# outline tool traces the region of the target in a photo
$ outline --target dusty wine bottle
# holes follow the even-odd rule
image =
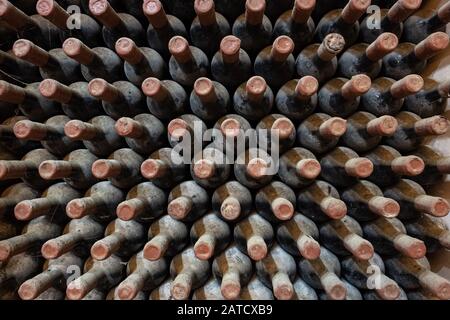
[[[313,153],[303,148],[296,147],[288,151],[281,156],[279,166],[278,176],[281,180],[292,188],[299,188],[304,187],[310,184],[319,176],[321,169],[320,163],[317,160]]]
[[[212,207],[214,211],[219,212],[224,219],[228,221],[235,221],[248,215],[252,209],[253,205],[253,200],[251,192],[243,185],[236,181],[228,181],[228,182],[216,189],[212,197]]]
[[[198,48],[189,45],[188,41],[184,38],[180,36],[176,36],[170,39],[168,46],[172,56],[169,61],[169,71],[172,78],[177,82],[186,87],[192,87],[197,79],[208,75],[209,71],[209,61],[205,53]]]
[[[196,80],[194,84],[194,88],[190,96],[190,105],[192,112],[204,121],[214,121],[225,115],[230,111],[231,103],[229,94],[226,88],[221,83],[202,77]]]
[[[39,85],[39,91],[42,96],[50,100],[52,100],[61,104],[62,109],[67,116],[72,119],[78,119],[83,121],[87,121],[92,118],[103,114],[104,112],[100,102],[89,94],[88,87],[88,83],[84,82],[76,82],[68,86],[65,85],[53,79],[44,79]]]
[[[165,215],[153,222],[149,229],[148,234],[149,240],[145,246],[143,252],[144,258],[155,262],[163,257],[171,257],[179,253],[185,246],[189,239],[189,235],[188,230],[185,224],[172,218],[168,215]]]
[[[383,71],[384,75],[398,80],[409,74],[420,73],[423,71],[427,64],[428,59],[443,51],[449,45],[449,36],[443,32],[436,32],[431,34],[426,38],[416,45],[406,42],[399,44],[394,51],[383,57]]]
[[[337,55],[345,48],[345,41],[343,36],[338,33],[330,33],[324,38],[322,42],[309,45],[301,51],[296,60],[296,70],[298,75],[302,77],[307,76],[312,76],[316,78],[319,83],[323,83],[333,77],[337,71],[338,63]]]
[[[86,149],[81,149],[70,152],[63,160],[47,160],[42,162],[39,166],[39,175],[46,180],[52,180],[63,179],[68,184],[77,189],[87,189],[99,181],[92,175],[91,168],[92,165],[98,158]]]
[[[232,28],[233,35],[240,39],[242,48],[253,58],[263,49],[270,44],[273,28],[272,24],[264,13],[266,9],[266,0],[245,0],[245,13],[240,15],[235,21]]]
[[[120,203],[117,207],[116,213],[119,218],[125,221],[136,220],[143,223],[151,221],[160,216],[164,213],[164,209],[167,205],[167,197],[165,192],[150,182],[144,182],[132,188],[128,193],[125,201]]]
[[[278,243],[283,249],[294,257],[298,257],[300,256],[311,260],[319,258],[321,248],[318,242],[319,236],[319,231],[315,223],[305,216],[299,213],[296,213],[291,220],[283,222],[277,229],[277,239]]]
[[[273,92],[263,77],[255,76],[239,86],[234,94],[233,99],[234,110],[248,120],[255,121],[259,120],[270,113],[274,102],[274,96]]]
[[[315,153],[324,153],[334,148],[338,144],[340,137],[346,132],[346,120],[338,117],[332,117],[323,113],[315,113],[303,121],[297,129],[297,139],[299,146],[303,147]]]
[[[367,76],[363,74],[359,74],[351,77],[351,79],[341,78],[335,78],[327,82],[318,92],[318,104],[321,111],[332,116],[339,116],[346,117],[356,112],[360,104],[361,96],[368,92],[371,86],[371,79]]]
[[[219,51],[213,56],[211,63],[211,72],[213,79],[221,83],[230,90],[234,90],[245,81],[251,77],[252,71],[252,64],[249,56],[241,47],[241,40],[234,36],[225,36],[220,43]]]
[[[12,50],[15,56],[39,67],[42,78],[46,79],[49,78],[54,79],[64,84],[68,85],[78,81],[82,81],[81,69],[79,63],[67,56],[61,48],[53,49],[47,52],[47,51],[30,41],[21,38],[14,43]]]
[[[337,191],[333,186],[326,182],[318,180],[306,188],[300,191],[297,197],[297,207],[301,209],[302,214],[316,222],[325,222],[331,219],[335,219],[336,220],[341,219],[347,214],[347,205],[341,200]]]
[[[7,188],[1,193],[0,200],[0,219],[4,218],[8,219],[13,217],[14,207],[21,201],[34,199],[40,197],[40,192],[24,183],[20,182],[11,186]],[[5,239],[8,237],[0,237],[0,238]]]
[[[145,47],[138,47],[134,41],[128,38],[120,38],[115,45],[115,50],[120,57],[125,60],[124,65],[124,69],[125,75],[130,82],[137,86],[140,86],[146,78],[151,77],[163,78],[166,74],[167,68],[163,58],[153,49]]]
[[[356,184],[349,188],[341,192],[341,197],[348,207],[348,214],[359,222],[363,222],[373,220],[380,216],[388,218],[394,218],[400,213],[400,205],[394,200],[383,196],[383,192],[377,185],[365,180],[361,180]]]
[[[292,55],[295,45],[291,38],[287,36],[281,36],[276,38],[273,45],[267,47],[261,51],[255,59],[254,68],[255,74],[264,78],[270,86],[277,90],[287,82],[292,79],[295,69],[295,60],[293,54]]]
[[[191,222],[196,220],[207,212],[210,205],[210,200],[207,191],[200,186],[194,181],[184,181],[173,189],[171,191],[168,198],[168,206],[167,211],[170,216],[175,219],[187,222]]]
[[[413,155],[420,157],[424,161],[425,165],[424,171],[419,175],[410,177],[410,179],[415,181],[423,186],[427,186],[436,184],[442,181],[446,174],[450,173],[450,158],[442,156],[439,152],[434,150],[428,146],[421,146],[416,150],[414,151]]]
[[[23,116],[15,116],[8,118],[0,124],[0,145],[7,150],[18,156],[21,156],[33,150],[41,147],[40,143],[36,141],[30,141],[17,139],[14,134],[13,128],[16,123],[23,120],[27,120],[27,118]]]
[[[432,253],[442,248],[450,248],[450,232],[442,219],[423,214],[418,217],[418,219],[410,221],[405,223],[406,230],[410,235],[423,241],[427,248],[427,253]]]
[[[258,133],[258,142],[259,148],[272,152],[272,150],[278,150],[278,152],[284,152],[292,148],[296,140],[296,129],[292,121],[286,116],[279,114],[272,114],[263,118],[257,125],[255,129]]]
[[[379,254],[393,256],[398,254],[399,252],[404,255],[416,259],[418,259],[425,256],[427,249],[423,241],[412,237],[406,234],[406,230],[401,221],[396,218],[388,218],[381,217],[368,223],[363,226],[364,235],[373,245]]]
[[[190,169],[192,178],[202,187],[212,189],[216,188],[226,182],[230,175],[232,169],[230,164],[228,164],[225,154],[221,151],[214,148],[208,147],[198,154],[194,156]]]
[[[202,140],[207,129],[206,124],[200,118],[195,115],[191,114],[184,114],[170,121],[167,127],[169,144],[175,149],[180,143],[190,145],[194,150],[194,146],[197,142],[197,146],[202,146],[206,143]]]
[[[277,223],[283,221],[290,220],[294,214],[296,203],[296,199],[294,191],[282,182],[274,181],[258,191],[255,197],[255,207],[257,212],[267,220],[273,223]]]
[[[79,62],[81,66],[81,73],[86,81],[90,81],[96,78],[101,78],[110,81],[118,81],[123,78],[123,63],[119,56],[113,51],[104,47],[96,47],[91,49],[77,38],[70,38],[65,40],[62,47],[66,55],[75,61]]]
[[[359,111],[347,118],[347,130],[341,138],[341,143],[357,152],[366,152],[374,148],[379,145],[383,137],[393,135],[398,127],[398,122],[394,117],[386,115],[378,118],[372,114],[363,111]]]
[[[201,260],[208,260],[212,257],[220,254],[227,247],[231,240],[231,232],[227,223],[219,218],[217,214],[213,212],[211,212],[194,222],[190,231],[190,235],[191,241],[194,245],[195,256]]]
[[[234,173],[237,180],[238,181],[247,187],[253,189],[258,189],[268,184],[273,178],[276,171],[274,167],[275,165],[274,161],[268,153],[260,149],[252,149],[247,150],[239,155],[238,156],[234,166]]]
[[[0,65],[5,73],[12,75],[15,78],[23,82],[28,83],[38,82],[42,80],[42,78],[38,67],[24,60],[20,59],[15,56],[10,52],[2,51],[0,49]],[[8,49],[11,47],[9,45]]]
[[[82,141],[85,147],[94,154],[98,156],[109,156],[112,152],[125,146],[125,141],[116,132],[114,128],[115,120],[108,116],[100,116],[93,118],[88,122],[84,122],[77,120],[72,120],[66,123],[64,130],[66,136],[75,141]]]

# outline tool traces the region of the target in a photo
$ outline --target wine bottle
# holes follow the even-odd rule
[[[318,180],[298,193],[297,200],[297,207],[301,209],[301,213],[316,222],[325,222],[331,219],[340,220],[347,214],[347,205],[341,200],[337,191],[330,183]]]
[[[294,291],[294,295],[292,299],[293,300],[318,300],[318,297],[316,291],[304,281],[299,277],[297,277],[297,278],[293,284]]]
[[[197,47],[190,46],[187,40],[181,36],[176,36],[170,39],[168,46],[172,56],[169,61],[169,71],[173,80],[186,87],[192,87],[197,79],[208,75],[209,71],[209,61],[205,53]]]
[[[231,172],[231,165],[227,163],[226,155],[219,150],[211,147],[208,147],[194,156],[190,169],[192,178],[202,187],[213,189],[221,185],[227,181]]]
[[[291,120],[283,115],[279,114],[272,114],[263,118],[257,125],[255,129],[258,133],[259,140],[258,142],[259,148],[270,151],[274,150],[278,150],[280,152],[284,152],[292,148],[295,143],[296,139],[296,129],[294,125]]]
[[[237,114],[227,114],[219,119],[214,125],[212,133],[214,140],[211,146],[222,151],[225,154],[227,161],[234,161],[236,154],[240,151],[239,148],[245,148],[250,145],[250,140],[256,135],[252,135],[254,132],[252,127],[248,120]],[[255,138],[255,144],[257,142]]]
[[[396,35],[392,33],[386,32],[380,35],[369,44],[367,43],[362,43],[354,45],[346,50],[339,59],[339,66],[338,66],[340,74],[347,78],[360,74],[364,74],[368,76],[372,79],[374,79],[380,74],[382,66],[382,58],[394,50],[398,44],[398,39]]]
[[[438,217],[443,217],[448,215],[450,209],[450,205],[444,198],[427,195],[424,189],[418,183],[405,179],[401,179],[396,185],[386,189],[384,191],[385,196],[390,197],[398,201],[401,207],[399,218],[402,219],[411,219],[418,216],[420,212],[432,215]]]
[[[245,186],[251,189],[258,189],[270,183],[274,176],[276,171],[274,167],[276,164],[269,154],[261,149],[256,149],[252,148],[247,150],[239,155],[238,156],[234,166],[234,173],[237,180],[238,181]]]
[[[39,0],[36,4],[36,8],[37,13],[59,29],[62,40],[69,37],[75,37],[86,43],[89,47],[98,47],[102,42],[101,28],[97,22],[87,14],[81,13],[77,14],[77,16],[71,15],[63,8],[64,4],[62,3],[58,4],[58,2],[54,0]]]
[[[46,79],[39,84],[39,91],[42,96],[50,100],[52,100],[61,104],[62,109],[67,116],[72,119],[78,119],[83,121],[87,121],[92,118],[104,114],[101,103],[90,95],[88,91],[88,83],[84,82],[76,82],[68,86],[65,85],[53,79]]]
[[[169,267],[168,262],[164,259],[160,259],[156,261],[150,261],[144,258],[142,250],[140,252],[133,256],[131,260],[128,262],[127,271],[128,276],[121,282],[117,288],[117,294],[120,300],[134,300],[139,297],[140,292],[152,290],[161,284],[167,275]]]
[[[363,296],[359,289],[354,286],[348,282],[344,280],[342,280],[342,282],[346,290],[346,294],[344,299],[342,300],[349,300],[347,301],[356,300],[363,300]],[[326,292],[320,292],[319,295],[319,300],[334,300],[329,298]]]
[[[416,150],[414,151],[414,155],[420,157],[424,161],[425,165],[424,171],[419,175],[410,177],[411,180],[413,180],[423,186],[433,185],[438,183],[442,181],[446,174],[450,173],[449,165],[450,161],[450,157],[444,157],[439,153],[428,146],[421,146]]]
[[[18,290],[18,294],[22,300],[54,300],[50,298],[50,294],[52,290],[59,291],[65,291],[66,287],[66,281],[72,274],[68,271],[73,268],[77,268],[81,269],[83,266],[83,259],[73,252],[69,252],[56,259],[49,260],[41,273],[29,279],[22,283]],[[54,299],[57,300],[63,300],[64,295],[60,295],[56,292],[54,292]],[[43,297],[47,294],[46,298]]]
[[[315,24],[313,20],[310,16],[315,8],[316,2],[315,0],[296,0],[294,3],[293,9],[285,12],[278,18],[274,26],[273,33],[273,38],[283,35],[289,36],[294,42],[295,46],[294,55],[297,56],[304,47],[312,42],[315,29]]]
[[[96,240],[103,238],[104,226],[92,218],[88,216],[80,219],[71,220],[65,227],[62,235],[56,235],[44,243],[41,249],[42,255],[47,259],[60,259],[70,252],[77,252],[82,256],[89,254],[89,249]]]
[[[302,274],[303,280],[309,285],[315,289],[324,290],[330,300],[342,300],[346,298],[347,290],[343,281],[339,278],[341,271],[341,267],[338,258],[325,248],[322,248],[319,258],[313,260],[301,259],[298,264],[299,273]]]
[[[395,133],[392,136],[385,138],[384,142],[388,145],[396,149],[401,152],[408,152],[412,151],[422,144],[425,137],[443,135],[448,131],[450,125],[448,120],[442,116],[435,116],[422,119],[415,114],[407,111],[402,111],[396,115],[399,126]]]
[[[394,134],[398,127],[398,122],[394,117],[386,115],[385,116],[377,117],[370,113],[362,111],[359,111],[347,118],[347,130],[341,139],[341,143],[347,147],[352,149],[357,152],[366,152],[374,148],[380,144],[383,137],[388,137]]]
[[[324,153],[334,148],[338,144],[340,137],[346,132],[346,120],[338,117],[332,117],[323,113],[315,113],[303,121],[297,129],[297,140],[300,147],[303,147],[315,153]]]
[[[116,150],[125,146],[125,142],[122,137],[119,136],[114,129],[115,121],[108,116],[98,116],[93,118],[88,122],[84,122],[77,120],[72,120],[66,123],[64,130],[66,136],[75,141],[82,141],[85,147],[94,154],[98,156],[107,156]]]
[[[143,178],[140,174],[140,167],[144,159],[142,156],[130,149],[124,148],[125,149],[120,149],[111,154],[108,159],[101,159],[96,161],[92,166],[92,172],[95,177],[102,180],[107,179],[114,185],[120,188],[128,189],[142,182]]]
[[[287,253],[279,246],[275,245],[270,251],[266,257],[256,263],[256,272],[259,278],[267,287],[272,288],[275,297],[279,300],[290,300],[293,296],[294,292],[292,282],[294,281],[296,274],[296,264],[292,256]]]
[[[355,43],[358,37],[360,30],[359,18],[364,14],[372,2],[369,0],[349,0],[343,9],[336,9],[329,12],[323,16],[317,25],[315,33],[315,38],[319,41],[323,41],[326,35],[333,33],[338,33],[344,36],[346,47],[348,47]]]
[[[292,79],[295,69],[295,60],[293,55],[294,43],[288,36],[281,36],[276,38],[273,45],[267,47],[262,50],[255,59],[254,68],[255,74],[264,78],[270,86],[277,90],[287,82]]]
[[[149,240],[145,246],[143,252],[144,258],[152,261],[156,261],[165,257],[171,257],[179,253],[185,246],[189,239],[189,235],[187,227],[184,223],[176,220],[167,215],[165,215],[153,222],[149,229],[148,234]]]
[[[151,292],[149,296],[149,300],[174,300],[171,293],[171,287],[173,280],[169,278],[170,279],[165,280],[161,285],[152,291]],[[190,1],[185,1],[188,2]]]
[[[220,291],[224,298],[228,300],[234,300],[240,296],[242,287],[248,284],[252,276],[252,264],[250,259],[245,254],[241,253],[235,245],[230,245],[221,255],[214,259],[212,267],[212,272],[220,282]]]
[[[327,154],[323,156],[320,161],[321,169],[321,178],[334,185],[336,187],[345,187],[350,186],[356,183],[361,179],[369,177],[373,172],[373,164],[368,158],[360,157],[353,150],[346,147],[337,147]]]
[[[246,287],[242,288],[241,292],[240,297],[243,300],[274,300],[274,297],[272,292],[273,291],[268,288],[259,280],[257,276],[253,276],[249,283],[248,283]]]
[[[84,268],[84,274],[74,280],[67,285],[66,296],[68,300],[82,300],[90,292],[95,289],[106,291],[119,283],[123,278],[125,271],[125,264],[118,256],[112,256],[107,259],[100,261],[94,260],[90,257],[86,262]]]
[[[196,80],[194,84],[194,88],[190,96],[190,105],[192,112],[204,121],[214,121],[225,115],[230,111],[231,103],[229,94],[226,88],[221,83],[202,77]]]
[[[201,260],[208,260],[212,257],[218,255],[227,247],[231,240],[231,233],[228,224],[222,220],[214,213],[208,213],[201,218],[194,222],[190,231],[190,235],[191,241],[194,245],[195,256]]]
[[[236,224],[234,230],[234,239],[239,249],[250,257],[253,261],[259,261],[265,258],[274,240],[274,232],[271,224],[257,213],[253,213]]]
[[[420,73],[423,71],[427,64],[428,59],[429,59],[442,51],[449,45],[449,36],[443,32],[436,32],[431,34],[426,38],[416,45],[406,42],[399,44],[394,51],[383,57],[383,72],[385,76],[393,78],[397,80],[402,78],[409,74]]]
[[[0,200],[0,219],[4,218],[8,220],[13,217],[14,207],[21,201],[34,199],[40,197],[40,192],[36,189],[29,186],[25,183],[21,182],[11,186],[7,188],[1,193]],[[15,222],[14,220],[14,224],[20,225]],[[5,239],[5,237],[0,237],[0,238]]]
[[[168,44],[171,38],[178,35],[187,38],[187,32],[185,26],[178,16],[166,14],[163,4],[158,0],[145,0],[143,3],[143,11],[149,22],[147,30],[147,39],[151,48],[155,50],[166,59],[170,58],[170,53],[168,49]],[[193,0],[181,2],[187,4]],[[168,5],[167,0],[164,5],[164,7]],[[192,6],[191,10],[194,11]],[[191,23],[192,19],[188,22]]]
[[[117,216],[122,220],[127,221],[136,220],[143,223],[151,221],[160,216],[164,213],[164,209],[167,205],[167,197],[165,192],[150,182],[144,182],[132,188],[128,193],[125,201],[119,204],[117,208]]]
[[[241,47],[241,40],[234,36],[225,36],[220,43],[219,51],[213,56],[211,63],[211,73],[214,80],[221,83],[230,90],[234,90],[245,81],[251,77],[252,71],[252,64],[249,55]]]
[[[400,206],[397,201],[383,196],[383,192],[377,185],[365,180],[361,180],[350,188],[347,189],[341,192],[341,197],[348,207],[348,215],[360,222],[370,221],[375,219],[378,217],[394,218],[400,213]]]
[[[374,80],[370,89],[361,98],[360,105],[360,109],[371,113],[377,116],[390,115],[395,115],[401,110],[405,100],[405,98],[418,92],[422,89],[424,82],[421,76],[417,75],[408,75],[397,81],[390,78],[382,77]]]
[[[123,63],[119,56],[113,51],[105,47],[96,47],[91,49],[77,38],[68,38],[63,44],[64,53],[74,61],[77,61],[81,66],[81,73],[86,81],[90,81],[96,78],[101,78],[110,81],[118,81],[123,78]]]
[[[204,285],[199,288],[195,290],[192,296],[192,300],[208,300],[208,301],[212,300],[212,301],[216,300],[218,301],[225,300],[221,292],[221,284],[215,277],[211,277]]]
[[[95,260],[104,260],[113,255],[126,258],[131,256],[135,252],[140,249],[141,249],[146,239],[146,231],[143,225],[136,221],[124,221],[120,219],[114,219],[106,228],[104,236],[105,237],[95,242],[90,249],[91,255]]]
[[[404,255],[416,259],[418,259],[425,256],[427,249],[423,241],[412,237],[406,234],[406,230],[401,221],[396,218],[391,218],[387,219],[383,217],[377,219],[368,223],[363,226],[364,235],[373,245],[378,254],[393,256],[398,254],[399,252]]]
[[[192,114],[184,114],[170,121],[167,127],[169,144],[179,152],[179,145],[183,146],[188,146],[193,147],[189,150],[195,149],[194,145],[200,146],[204,145],[203,137],[206,132],[207,128],[206,124],[198,117]],[[191,151],[189,158],[193,156]],[[182,148],[185,152],[184,148]]]
[[[367,76],[363,74],[359,74],[351,77],[351,79],[341,78],[335,78],[327,82],[318,92],[318,104],[321,111],[332,116],[339,116],[346,117],[356,112],[360,104],[361,96],[368,92],[371,86],[371,79]]]
[[[151,77],[163,78],[165,76],[167,67],[162,57],[153,49],[145,47],[138,47],[134,41],[125,37],[118,40],[115,45],[115,50],[120,57],[125,60],[124,65],[124,69],[125,75],[130,82],[137,86],[140,86],[146,78]]]
[[[265,79],[263,77],[255,76],[239,86],[234,94],[233,100],[234,110],[245,118],[251,121],[255,121],[259,120],[270,113],[274,102],[274,95],[272,90],[267,84]]]
[[[16,79],[26,83],[31,83],[38,82],[42,80],[38,67],[24,60],[22,60],[16,57],[9,51],[0,51],[0,65],[5,73],[12,75]],[[11,44],[8,49],[13,45]]]
[[[317,79],[311,76],[305,76],[300,79],[295,79],[288,82],[279,90],[276,96],[275,103],[278,111],[293,120],[299,121],[303,120],[314,112],[317,106],[318,101],[317,98],[317,93],[319,86]]]
[[[439,83],[427,77],[424,81],[423,89],[414,94],[407,96],[404,101],[403,110],[415,113],[421,117],[430,117],[444,113],[446,107],[447,99],[450,95],[450,81],[444,81]]]
[[[1,268],[0,285],[4,288],[10,287],[14,293],[21,284],[31,277],[37,274],[42,268],[42,259],[37,255],[33,254],[33,252],[24,252],[13,257],[3,264]],[[15,294],[11,294],[10,296],[15,296]]]
[[[253,205],[253,198],[251,192],[243,185],[236,181],[228,181],[228,182],[216,189],[212,197],[212,207],[214,211],[219,212],[224,219],[228,221],[234,221],[248,215],[252,209]]]
[[[321,243],[329,250],[338,256],[343,256],[352,255],[358,259],[363,260],[368,260],[372,258],[374,254],[374,249],[371,243],[362,237],[363,235],[363,230],[357,221],[347,215],[341,219],[337,220],[332,220],[322,225],[319,229]]]
[[[279,166],[278,176],[281,180],[292,188],[300,188],[308,185],[314,181],[319,176],[321,169],[320,163],[317,160],[313,153],[303,148],[296,147],[288,151],[281,156]]]
[[[345,279],[358,288],[364,290],[373,290],[382,300],[396,300],[400,295],[401,289],[396,282],[384,274],[385,268],[383,261],[377,253],[369,260],[363,260],[352,257],[348,257],[341,262],[342,270],[342,275]],[[373,274],[373,270],[379,270],[376,280],[371,279],[371,274]]]
[[[338,65],[338,60],[337,55],[345,48],[345,41],[343,36],[338,33],[330,33],[323,39],[321,43],[315,43],[306,47],[301,51],[296,60],[296,70],[299,77],[312,76],[317,79],[320,84],[321,84],[332,78],[336,73]]]
[[[23,230],[22,234],[0,241],[0,261],[3,263],[12,257],[18,254],[29,250],[34,247],[40,247],[43,243],[49,239],[59,236],[62,231],[61,225],[54,223],[50,217],[46,216],[42,216],[35,219],[31,220]]]
[[[428,261],[425,257],[421,259],[414,259],[404,256],[399,256],[385,260],[386,269],[386,273],[396,281],[405,289],[416,289],[422,287],[429,291],[440,299],[443,300],[448,300],[450,297],[450,282],[446,279],[430,270],[430,266]]]
[[[120,37],[128,37],[135,41],[138,45],[142,45],[145,41],[145,32],[140,22],[132,15],[125,13],[117,13],[107,0],[89,0],[89,11],[103,26],[102,33],[105,44],[112,50],[114,50],[115,44]]]
[[[170,290],[172,297],[177,300],[184,300],[188,299],[192,291],[203,285],[209,277],[210,271],[210,265],[208,261],[198,259],[195,255],[193,248],[189,247],[173,258],[170,267],[170,273],[173,279]]]
[[[109,291],[104,300],[122,300],[119,295],[119,286],[117,286],[115,287]],[[134,298],[129,300],[143,301],[148,299],[148,297],[146,293],[142,291],[139,291]],[[123,300],[128,300],[126,299],[125,299]]]
[[[194,3],[194,9],[196,13],[196,17],[193,21],[190,27],[190,37],[193,44],[195,46],[202,50],[210,58],[219,50],[221,39],[231,33],[231,28],[226,18],[215,10],[215,5],[213,0],[196,0]]]
[[[447,3],[443,3],[434,10],[423,8],[416,12],[407,19],[404,23],[404,31],[403,36],[406,42],[418,43],[427,37],[431,33],[438,31],[445,31],[445,27],[448,22],[450,22],[450,5]]]
[[[392,185],[399,181],[402,176],[411,177],[417,176],[423,172],[425,166],[424,162],[420,157],[414,156],[402,156],[398,151],[391,147],[384,145],[380,145],[369,153],[365,155],[373,164],[374,169],[372,175],[366,179],[381,187],[384,187]]]
[[[232,34],[241,40],[241,47],[253,58],[263,49],[270,44],[273,28],[272,24],[266,15],[264,14],[266,9],[266,0],[245,0],[245,13],[240,15],[235,21],[232,27]]]
[[[296,198],[293,190],[282,182],[275,181],[270,183],[270,184],[259,190],[255,197],[255,207],[257,212],[267,220],[273,223],[290,220],[294,214],[296,203]]]
[[[12,50],[15,56],[39,67],[41,77],[44,79],[50,78],[67,85],[78,81],[82,81],[81,69],[79,63],[67,56],[61,48],[52,49],[48,51],[40,47],[29,40],[19,39],[14,44]]]
[[[207,191],[200,186],[194,181],[185,181],[173,188],[170,193],[168,199],[168,205],[167,212],[172,218],[186,222],[191,222],[196,220],[207,212],[210,204],[210,200]]]
[[[49,118],[44,124],[27,120],[22,120],[16,123],[13,128],[15,136],[19,139],[27,140],[40,141],[41,143],[47,150],[56,155],[62,156],[82,147],[80,142],[73,141],[64,135],[64,125],[71,120],[66,116],[61,115]]]
[[[33,39],[37,45],[46,49],[54,48],[59,46],[60,34],[58,28],[39,15],[35,14],[34,9],[30,16],[8,1],[2,0],[0,3],[0,17],[4,23],[6,23],[9,29],[13,29],[19,37],[26,39]]]
[[[437,218],[426,214],[422,214],[415,220],[410,221],[405,223],[406,230],[410,235],[423,241],[427,248],[427,252],[431,253],[436,251],[443,247],[448,249],[450,246],[450,232],[442,219]]]
[[[164,143],[164,139],[166,135],[165,128],[162,122],[154,116],[149,114],[141,114],[134,117],[134,119],[126,117],[121,118],[116,122],[115,127],[118,134],[123,137],[130,148],[141,154],[147,154],[154,151],[160,147],[162,147]]]
[[[379,11],[379,21],[377,27],[374,27],[374,22],[373,20],[374,16],[368,16],[361,22],[360,37],[364,43],[371,43],[379,36],[383,33],[390,32],[400,38],[403,34],[404,24],[405,20],[407,21],[408,17],[421,6],[422,0],[400,0],[395,2],[392,6],[387,6]]]
[[[42,96],[39,92],[39,83],[32,83],[27,85],[23,88],[2,80],[0,80],[0,97],[2,112],[7,110],[10,103],[11,105],[11,110],[15,112],[15,107],[17,107],[24,116],[33,121],[40,121],[42,122],[53,116],[61,114],[61,110],[58,104]]]
[[[65,206],[72,200],[80,197],[82,193],[65,183],[58,183],[52,185],[42,193],[41,197],[29,200],[23,200],[16,205],[14,209],[15,218],[21,221],[28,221],[41,216],[48,216],[55,221],[59,222],[67,220],[65,213]]]
[[[66,209],[67,216],[73,219],[79,219],[86,216],[90,216],[101,222],[109,222],[116,218],[116,211],[117,205],[125,200],[125,193],[110,182],[103,181],[94,185],[86,192],[84,197],[80,196],[74,199],[67,204]]]
[[[41,147],[40,143],[36,141],[32,141],[20,140],[15,137],[13,129],[14,125],[18,122],[23,120],[27,120],[27,118],[23,116],[14,116],[9,118],[8,118],[0,124],[0,136],[1,140],[0,145],[7,150],[18,156],[21,156],[33,150]]]
[[[299,213],[296,213],[291,220],[286,221],[279,225],[277,229],[277,240],[279,245],[288,253],[295,257],[303,257],[306,259],[313,260],[319,257],[321,248],[317,240],[319,239],[319,231],[315,223],[305,216]]]
[[[19,178],[28,185],[38,190],[42,190],[49,187],[52,183],[44,180],[39,176],[38,169],[41,163],[47,160],[57,160],[57,157],[56,157],[45,149],[36,149],[29,152],[20,160],[0,160],[0,181],[16,179]]]
[[[91,168],[92,165],[98,158],[87,150],[85,149],[79,149],[70,153],[62,160],[47,160],[42,162],[39,166],[39,175],[46,180],[53,180],[62,179],[71,186],[78,189],[87,189],[99,181],[92,175]]]

